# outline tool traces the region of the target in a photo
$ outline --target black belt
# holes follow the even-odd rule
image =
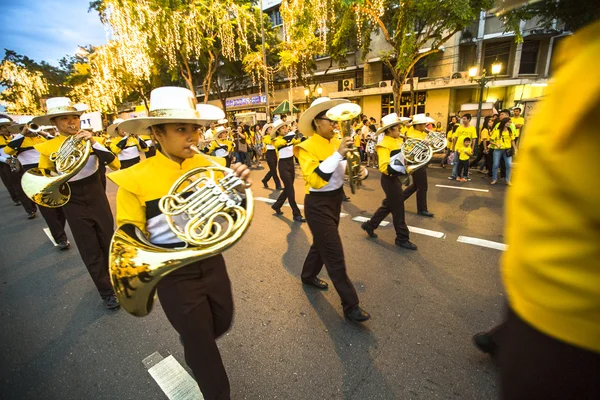
[[[313,195],[321,197],[333,197],[341,194],[343,189],[343,185],[339,188],[331,191],[324,191],[314,192],[312,190],[309,194],[309,195]]]

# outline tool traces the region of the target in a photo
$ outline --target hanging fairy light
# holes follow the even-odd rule
[[[10,113],[25,114],[38,114],[42,113],[41,98],[48,93],[48,83],[40,71],[31,71],[10,61],[6,60],[0,64],[0,76],[3,81],[7,82],[10,86],[2,92],[2,105],[6,106],[6,111]]]

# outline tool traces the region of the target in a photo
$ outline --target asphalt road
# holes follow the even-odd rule
[[[407,200],[407,224],[445,234],[442,238],[413,233],[410,238],[420,249],[412,252],[395,247],[392,224],[378,229],[379,239],[368,239],[353,216],[371,216],[382,200],[378,171],[373,170],[363,189],[342,206],[345,213],[340,227],[349,273],[358,290],[362,306],[373,315],[363,326],[344,321],[339,298],[333,288],[324,293],[302,287],[298,276],[312,238],[307,225],[292,222],[291,209],[284,207],[285,216],[275,217],[267,202],[257,201],[253,224],[242,240],[224,254],[232,281],[236,309],[233,327],[219,342],[235,399],[493,399],[498,397],[497,373],[494,364],[471,345],[471,334],[500,322],[504,301],[498,266],[502,251],[456,241],[461,235],[503,243],[503,202],[506,185],[489,186],[481,174],[474,174],[472,183],[460,184],[446,180],[449,171],[429,167],[429,209],[436,214],[434,219],[417,216],[415,198]],[[185,366],[180,338],[166,320],[159,303],[148,317],[136,318],[123,311],[112,312],[105,310],[74,245],[69,251],[58,252],[42,230],[46,226],[41,216],[29,222],[21,207],[14,207],[5,189],[0,187],[0,211],[3,217],[0,238],[0,341],[2,348],[0,399],[162,399],[167,398],[141,361],[156,351],[164,357],[171,355]],[[276,198],[277,192],[259,187],[265,170],[254,171],[256,197]],[[303,179],[296,179],[297,202],[303,204]],[[469,191],[434,186],[438,184],[482,189],[490,192]],[[109,184],[108,197],[114,208],[115,187]]]

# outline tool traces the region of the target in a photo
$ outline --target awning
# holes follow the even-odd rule
[[[282,114],[286,114],[290,113],[290,104],[288,100],[283,100],[272,113],[273,115]],[[292,106],[292,110],[291,113],[298,113],[299,111],[296,107]]]

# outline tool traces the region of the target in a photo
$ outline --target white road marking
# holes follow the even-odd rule
[[[255,200],[263,202],[270,204],[273,204],[277,201],[269,198],[259,197],[254,197]],[[300,204],[297,204],[298,208],[300,209],[304,209],[304,205]],[[349,214],[341,212],[340,215],[341,217],[345,217]],[[282,206],[289,207],[290,207],[289,203],[287,202]]]
[[[50,240],[53,244],[55,246],[57,246],[57,244],[53,238],[51,233],[49,229],[50,228],[44,228],[43,230],[46,234]]]
[[[370,219],[365,217],[359,216],[352,218],[353,221],[362,222],[366,222],[370,220]],[[382,221],[380,224],[380,226],[385,226],[389,225],[389,222],[387,221]]]
[[[425,235],[443,239],[446,237],[446,234],[442,232],[439,232],[421,228],[410,226],[408,226],[410,232]]]
[[[464,236],[459,236],[457,240],[458,242],[470,244],[494,249],[504,251],[508,250],[508,245],[502,243],[490,241],[482,239],[475,238]]]
[[[175,400],[203,400],[204,398],[196,382],[175,358],[171,355],[163,359],[157,351],[151,355],[142,361],[147,367],[150,366],[148,371],[153,378],[164,392],[168,399]],[[150,364],[158,360],[161,360],[152,365]]]
[[[441,185],[437,184],[434,186],[438,187],[449,188],[462,190],[466,190],[482,192],[489,192],[489,190],[485,189],[480,189],[463,187],[455,186]]]

